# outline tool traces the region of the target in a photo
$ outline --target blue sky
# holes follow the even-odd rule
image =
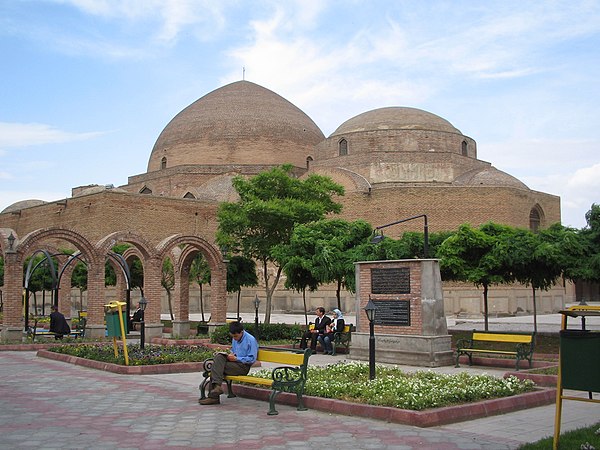
[[[245,66],[245,79],[277,92],[307,113],[328,136],[344,121],[360,113],[383,106],[410,106],[436,113],[478,142],[478,157],[520,179],[531,188],[561,196],[563,224],[582,228],[591,203],[600,203],[600,1],[473,1],[387,1],[95,0],[0,0],[0,211],[16,201],[28,199],[56,200],[70,196],[72,187],[91,184],[127,184],[127,177],[145,172],[152,147],[165,125],[183,108],[215,88],[240,79]]]

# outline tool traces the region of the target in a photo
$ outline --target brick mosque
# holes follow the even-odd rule
[[[147,335],[160,334],[160,314],[165,312],[165,293],[160,283],[163,258],[171,257],[176,275],[173,296],[174,324],[183,334],[189,326],[188,313],[198,312],[200,298],[187,280],[190,263],[200,251],[211,267],[212,281],[205,303],[213,323],[225,322],[228,301],[225,286],[226,266],[215,243],[216,213],[220,202],[237,200],[231,181],[235,175],[250,176],[283,164],[292,164],[298,178],[313,172],[328,176],[345,187],[341,217],[350,220],[363,219],[376,226],[419,214],[427,214],[430,232],[453,230],[466,221],[474,226],[490,221],[536,230],[560,221],[560,197],[530,189],[516,178],[477,158],[477,142],[434,113],[408,107],[385,107],[365,112],[345,121],[327,138],[309,116],[278,94],[249,81],[237,81],[210,92],[182,110],[164,128],[151,151],[146,173],[130,176],[127,184],[120,187],[91,185],[72,188],[72,197],[54,201],[22,200],[0,212],[0,243],[5,263],[3,294],[3,337],[17,336],[22,330],[23,262],[40,249],[50,253],[66,248],[79,251],[79,257],[88,264],[88,288],[85,296],[88,315],[87,331],[92,337],[103,335],[103,306],[108,300],[124,298],[125,280],[117,269],[117,287],[104,287],[105,263],[111,248],[117,243],[130,243],[124,259],[140,258],[144,268],[144,294],[149,303],[146,313]],[[495,287],[490,290],[490,313],[514,314],[531,310],[531,294],[529,288]],[[444,284],[446,314],[481,314],[481,292],[472,286]],[[75,293],[70,290],[71,264],[64,272],[58,291],[59,308],[68,316],[77,310]],[[272,299],[275,310],[303,312],[301,295],[281,288]],[[541,309],[558,310],[565,304],[568,290],[560,286],[542,294],[547,299]],[[326,308],[335,306],[335,291],[326,287],[308,295],[311,307],[323,304]],[[422,231],[422,224],[415,220],[386,229],[386,234],[396,238],[406,231]],[[260,288],[244,290],[243,308],[251,310],[251,300]],[[352,294],[346,293],[343,303],[349,311],[354,303]],[[59,267],[66,259],[59,258]]]

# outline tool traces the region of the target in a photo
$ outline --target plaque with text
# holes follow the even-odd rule
[[[375,268],[371,269],[371,292],[374,294],[410,294],[410,270],[407,266],[402,268],[389,268],[381,269]]]
[[[406,300],[373,300],[373,302],[376,306],[375,318],[374,323],[377,325],[387,325],[406,326],[410,326],[410,301]]]

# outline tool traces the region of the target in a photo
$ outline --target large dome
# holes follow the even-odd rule
[[[423,110],[407,107],[386,107],[365,112],[354,117],[344,122],[333,132],[331,136],[341,135],[356,132],[391,130],[426,130],[448,132],[462,134],[450,122],[436,115]]]
[[[278,165],[288,162],[304,168],[308,156],[314,154],[314,146],[325,138],[323,133],[305,113],[276,93],[248,81],[239,81],[213,91],[191,104],[174,117],[161,133],[153,148],[148,165],[148,172],[184,165]]]

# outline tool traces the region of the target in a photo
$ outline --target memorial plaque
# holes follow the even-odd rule
[[[376,310],[374,323],[377,325],[387,325],[406,326],[410,326],[410,301],[406,300],[376,300],[372,299],[377,308]]]
[[[391,268],[379,269],[375,268],[371,269],[371,292],[374,294],[410,294],[410,270],[407,266],[402,268]]]

